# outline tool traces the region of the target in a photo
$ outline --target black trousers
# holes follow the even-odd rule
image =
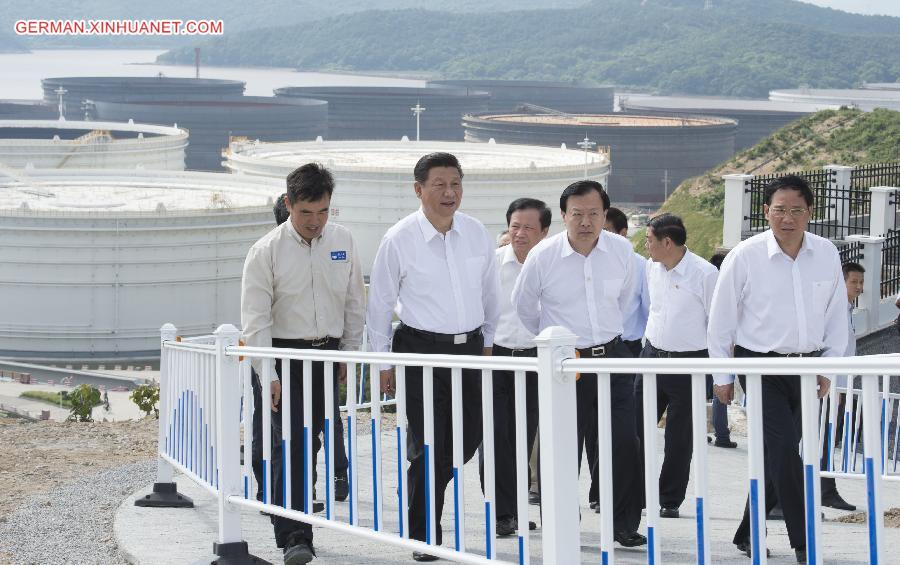
[[[426,452],[424,440],[424,418],[423,373],[421,367],[406,367],[407,458],[410,463],[407,474],[409,514],[409,538],[439,544],[443,541],[440,523],[446,488],[453,476],[452,401],[451,373],[449,369],[433,369],[434,444]],[[475,453],[482,439],[481,370],[462,370],[462,396],[463,446],[464,460],[468,461]],[[479,336],[461,344],[437,342],[410,331],[401,325],[395,333],[392,342],[392,352],[403,353],[481,355],[483,348],[483,338]],[[433,459],[435,472],[435,492],[436,540],[426,540],[427,467],[426,456]]]
[[[642,493],[644,484],[639,452],[640,444],[635,427],[634,374],[612,374],[610,387],[611,401],[612,469],[614,520],[614,529],[618,532],[636,532],[640,522],[642,505]],[[578,465],[580,470],[582,449],[589,443],[588,437],[598,438],[597,374],[581,374],[576,384]],[[608,347],[603,357],[616,358],[632,358],[628,347],[620,340],[616,340],[615,344]],[[589,454],[588,462],[593,481],[599,479],[599,461],[597,455],[592,461]],[[599,357],[587,350],[578,350],[582,358]]]
[[[804,481],[802,463],[799,452],[799,444],[801,436],[801,412],[800,378],[795,375],[763,375],[762,380],[762,403],[765,465],[764,466],[766,498],[765,502],[766,514],[780,501],[791,547],[796,549],[806,547]],[[743,518],[734,536],[734,544],[748,541],[750,534],[749,497]],[[753,357],[770,355],[753,352],[740,347],[735,347],[735,357]],[[741,385],[746,389],[744,376],[740,374]]]
[[[517,508],[516,486],[517,482],[516,461],[517,446],[516,441],[515,382],[514,371],[494,371],[493,376],[493,398],[495,469],[496,486],[495,493],[497,518],[517,517]],[[526,372],[526,411],[527,456],[530,460],[538,425],[538,377],[536,372]],[[493,349],[493,356],[519,356],[536,357],[537,353],[535,347],[524,351],[516,351],[494,344]],[[482,488],[484,491],[484,462],[482,457],[479,462]]]
[[[667,410],[665,430],[664,457],[659,480],[659,501],[661,506],[667,508],[678,508],[683,503],[690,474],[693,447],[691,394],[692,390],[690,375],[678,375],[660,374],[656,378],[657,398],[657,422]],[[643,467],[645,462],[643,443],[644,438],[643,419],[643,375],[637,375],[635,383],[636,422],[637,431],[642,447],[640,452]],[[642,358],[674,357],[706,358],[708,354],[707,350],[667,355],[648,342],[641,353]]]
[[[310,512],[312,508],[312,493],[305,492],[304,485],[305,470],[303,424],[304,420],[303,361],[292,360],[290,364],[291,380],[291,392],[290,405],[291,409],[292,439],[289,454],[291,464],[290,477],[284,477],[284,470],[282,464],[273,464],[273,503],[284,507],[284,480],[290,481],[292,495],[291,508],[297,510],[304,509],[306,496],[310,496]],[[276,546],[283,547],[290,545],[301,539],[312,541],[313,537],[312,528],[309,524],[274,515],[270,518],[274,528]],[[316,437],[324,429],[324,364],[320,362],[312,362],[312,437]],[[309,348],[308,344],[301,343],[300,340],[273,339],[273,348]],[[273,442],[275,442],[275,428],[277,423],[280,439],[281,409],[272,415]],[[273,451],[273,462],[277,457],[284,457],[281,441],[277,441],[277,447]],[[334,339],[321,349],[337,349],[338,341]],[[276,373],[281,380],[281,361],[276,359],[275,366]],[[311,445],[309,452],[313,453]]]

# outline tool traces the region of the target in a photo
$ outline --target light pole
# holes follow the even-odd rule
[[[57,90],[53,91],[58,95],[58,104],[59,120],[65,120],[65,113],[64,96],[68,91],[61,86]]]
[[[577,143],[577,146],[581,147],[584,151],[585,160],[584,163],[584,176],[586,180],[588,176],[588,151],[594,146],[596,146],[596,143],[589,140],[587,134],[582,141]]]
[[[416,115],[416,141],[420,141],[420,117],[422,113],[427,109],[421,106],[419,102],[417,102],[416,106],[409,109]]]

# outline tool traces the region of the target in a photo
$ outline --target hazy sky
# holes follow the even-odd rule
[[[821,6],[834,8],[849,12],[864,14],[874,14],[896,16],[900,16],[900,1],[896,0],[800,0],[805,2]]]

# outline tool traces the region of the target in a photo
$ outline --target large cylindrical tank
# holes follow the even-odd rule
[[[85,168],[96,169],[120,169],[139,168],[169,170],[185,170],[185,149],[188,144],[188,133],[183,129],[167,126],[128,123],[42,120],[0,120],[0,164],[8,167],[21,168],[25,167],[59,169]]]
[[[186,155],[186,167],[192,170],[221,171],[222,153],[233,136],[272,141],[314,140],[319,136],[327,136],[328,122],[328,102],[303,98],[249,97],[239,97],[231,99],[210,100],[139,102],[94,102],[99,120],[126,121],[130,119],[140,123],[174,124],[187,129],[190,135],[190,142]]]
[[[604,154],[543,147],[453,142],[375,141],[333,141],[305,143],[265,143],[245,142],[232,144],[225,166],[240,178],[263,176],[284,180],[295,167],[313,161],[323,163],[334,175],[336,183],[331,209],[331,219],[350,228],[358,246],[365,274],[369,273],[381,238],[390,226],[419,207],[420,203],[414,192],[413,167],[420,157],[428,153],[440,151],[457,155],[464,173],[464,191],[460,210],[477,218],[495,235],[506,229],[505,213],[511,201],[521,197],[532,197],[544,200],[554,212],[553,232],[561,228],[557,212],[560,193],[568,184],[585,177],[606,183],[610,168],[608,157]]]
[[[203,79],[154,76],[152,77],[60,77],[46,78],[42,80],[43,96],[45,103],[56,108],[59,100],[59,88],[64,89],[63,98],[67,119],[85,119],[84,103],[87,99],[120,102],[155,101],[215,100],[243,95],[245,83],[241,81],[217,79]]]
[[[776,102],[767,100],[727,98],[720,97],[656,96],[636,94],[619,95],[619,106],[623,112],[645,115],[666,115],[689,116],[704,115],[719,116],[734,120],[738,123],[735,141],[735,151],[740,151],[755,144],[775,131],[796,120],[823,109],[837,109],[837,105]]]
[[[542,81],[472,79],[470,80],[444,80],[428,81],[428,87],[447,87],[464,88],[474,91],[485,91],[491,94],[487,111],[493,113],[513,112],[520,111],[521,104],[530,104],[569,113],[605,113],[614,111],[614,88],[610,86],[589,86],[562,82]]]
[[[562,144],[574,149],[585,139],[598,146],[608,147],[613,166],[609,181],[610,196],[614,202],[652,207],[661,203],[667,193],[671,193],[681,181],[704,172],[732,156],[737,125],[733,120],[711,117],[690,117],[639,116],[620,114],[563,116],[553,115],[504,114],[485,114],[465,117],[466,142],[487,142],[492,139],[499,143],[541,145],[558,147]]]
[[[41,100],[13,99],[0,100],[0,119],[5,120],[21,119],[22,120],[31,120],[54,119],[58,117],[58,112],[57,105],[50,105]]]
[[[15,174],[0,170],[0,313],[0,357],[40,360],[90,358],[99,360],[159,357],[159,327],[166,322],[174,323],[183,335],[210,333],[221,323],[240,324],[240,286],[243,262],[250,245],[274,227],[272,202],[284,189],[284,181],[222,174],[166,171],[32,170]]]
[[[769,94],[769,100],[792,103],[807,103],[854,107],[864,111],[870,111],[876,108],[884,108],[894,110],[900,110],[900,89],[813,89],[802,88],[796,89],[771,90]]]
[[[328,100],[329,106],[329,140],[399,140],[404,136],[416,140],[416,118],[411,108],[418,106],[424,107],[419,123],[421,140],[438,140],[463,141],[462,118],[464,114],[488,111],[489,93],[456,87],[430,88],[405,87],[288,87],[275,89],[276,96],[285,98],[300,97]]]

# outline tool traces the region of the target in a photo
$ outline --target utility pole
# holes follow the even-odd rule
[[[577,146],[581,147],[584,151],[585,160],[584,163],[584,178],[587,179],[588,175],[588,151],[594,146],[596,146],[596,143],[589,140],[587,134],[582,141],[577,143]]]
[[[64,96],[68,91],[61,86],[57,90],[53,91],[58,95],[58,104],[59,120],[65,120],[65,113]]]
[[[409,109],[415,114],[416,118],[416,141],[420,141],[420,118],[421,114],[427,109],[421,106],[417,100],[417,105]]]

